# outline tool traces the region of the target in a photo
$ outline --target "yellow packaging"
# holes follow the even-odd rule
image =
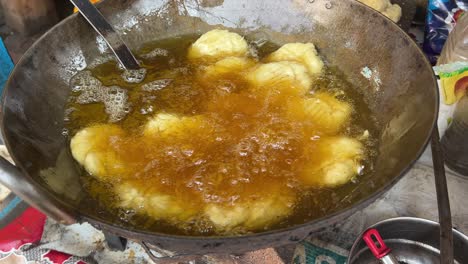
[[[444,103],[450,105],[455,103],[465,94],[468,87],[468,62],[458,62],[454,63],[448,64],[434,67],[434,70],[440,78],[441,84],[441,92],[443,95]]]
[[[90,2],[94,4],[95,3],[102,1],[100,0],[89,0]],[[74,13],[78,12],[78,9],[75,7],[73,11]]]

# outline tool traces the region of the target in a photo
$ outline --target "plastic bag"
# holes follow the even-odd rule
[[[423,48],[429,59],[434,65],[437,61],[437,59],[441,52],[449,34],[460,17],[468,8],[468,0],[429,0],[427,17],[426,18],[425,39]]]
[[[0,94],[2,93],[4,85],[6,82],[9,76],[11,71],[12,71],[14,66],[12,61],[3,43],[3,41],[0,37]]]
[[[450,34],[447,40],[440,56],[437,63],[439,65],[447,64],[455,62],[468,62],[468,12],[465,12],[458,20],[456,25]]]

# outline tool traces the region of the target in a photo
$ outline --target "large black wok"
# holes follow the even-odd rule
[[[62,134],[65,104],[70,90],[68,85],[70,77],[90,63],[106,49],[105,44],[80,15],[73,15],[52,29],[33,45],[16,66],[6,86],[3,96],[3,118],[2,131],[17,168],[1,159],[0,181],[28,202],[62,223],[89,222],[101,229],[124,237],[148,242],[162,248],[184,253],[240,252],[297,241],[327,226],[345,220],[349,215],[371,203],[397,182],[420,155],[427,143],[436,120],[438,109],[438,96],[435,79],[429,64],[417,46],[398,26],[376,12],[353,0],[278,1],[266,0],[152,0],[116,1],[107,0],[100,9],[132,49],[138,49],[143,43],[161,38],[197,32],[202,33],[215,27],[223,26],[239,32],[250,38],[265,38],[277,43],[309,41],[315,43],[328,64],[338,66],[355,86],[363,92],[381,127],[379,156],[375,164],[375,172],[361,179],[359,185],[348,195],[358,202],[344,203],[328,216],[284,229],[236,237],[189,237],[150,232],[118,222],[90,199],[82,189],[79,179],[79,170],[69,154],[66,138]]]

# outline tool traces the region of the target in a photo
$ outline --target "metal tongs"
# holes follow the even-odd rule
[[[133,70],[141,68],[137,60],[128,47],[117,33],[100,12],[94,5],[87,0],[70,0],[88,22],[95,30],[98,34],[102,36],[119,61],[125,69]]]

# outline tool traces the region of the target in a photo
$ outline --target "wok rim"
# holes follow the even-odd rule
[[[402,170],[392,179],[367,197],[349,206],[325,216],[302,223],[282,228],[265,231],[255,232],[248,233],[236,236],[231,235],[227,236],[200,236],[178,235],[135,229],[131,227],[126,228],[117,224],[82,212],[76,207],[64,202],[56,193],[51,191],[40,184],[30,176],[25,169],[23,164],[19,163],[15,155],[12,147],[5,132],[5,103],[8,97],[8,92],[10,88],[13,77],[27,58],[32,57],[36,46],[40,45],[43,39],[52,34],[64,24],[68,23],[74,19],[78,19],[79,12],[72,14],[53,26],[34,42],[21,57],[16,64],[4,86],[4,89],[2,94],[1,131],[5,144],[16,167],[20,169],[24,177],[29,177],[35,186],[44,191],[47,195],[46,199],[55,201],[61,209],[72,214],[76,219],[77,223],[88,222],[102,231],[104,229],[113,233],[124,233],[128,234],[132,233],[147,238],[161,238],[167,240],[178,241],[183,240],[198,241],[202,243],[216,242],[220,240],[229,241],[234,240],[264,237],[268,237],[272,235],[283,236],[287,236],[291,231],[304,229],[304,238],[321,228],[336,224],[338,221],[327,222],[332,219],[341,217],[345,218],[363,209],[372,203],[393,187],[398,181],[402,179],[420,158],[428,146],[437,123],[440,105],[440,93],[435,75],[432,70],[432,66],[423,51],[403,29],[390,19],[368,6],[358,1],[346,0],[365,8],[390,22],[388,26],[396,27],[399,33],[404,39],[408,40],[413,49],[416,48],[416,51],[422,59],[427,69],[431,70],[432,87],[435,89],[435,98],[434,113],[432,119],[432,125],[430,129],[414,159],[408,162],[408,165]],[[99,2],[96,7],[102,8],[104,2]]]

